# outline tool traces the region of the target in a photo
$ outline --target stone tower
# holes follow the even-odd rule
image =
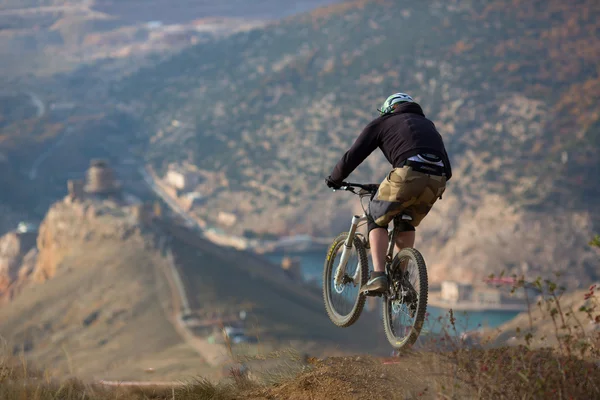
[[[71,201],[80,200],[83,198],[84,194],[84,184],[83,180],[68,180],[67,184],[68,188],[68,192],[69,198]]]
[[[87,172],[86,184],[84,189],[86,193],[100,195],[119,195],[121,191],[121,184],[116,179],[114,171],[109,165],[107,161],[102,159],[95,159],[90,162],[90,167]]]

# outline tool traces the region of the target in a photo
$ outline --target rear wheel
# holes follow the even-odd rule
[[[394,349],[399,350],[406,349],[415,343],[421,331],[425,317],[427,304],[428,288],[426,265],[422,255],[415,248],[404,248],[395,257],[389,270],[390,285],[389,292],[383,302],[383,316],[384,328],[387,339]]]
[[[335,277],[348,233],[346,232],[339,235],[333,242],[328,251],[324,266],[323,279],[323,294],[326,312],[333,323],[340,327],[347,327],[353,324],[359,317],[363,309],[366,299],[364,295],[360,293],[360,289],[366,282],[368,278],[368,262],[366,252],[363,243],[358,237],[354,237],[353,244],[341,282],[336,284]]]

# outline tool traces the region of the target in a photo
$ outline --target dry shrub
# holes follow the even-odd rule
[[[600,300],[595,292],[597,286],[593,284],[583,296],[584,305],[575,310],[561,302],[565,289],[550,280],[527,282],[522,278],[517,280],[512,291],[531,287],[538,291],[537,301],[529,305],[530,325],[528,329],[517,329],[517,334],[526,343],[516,346],[496,346],[492,343],[483,343],[481,348],[475,349],[467,346],[455,335],[450,334],[456,332],[452,310],[450,310],[451,331],[445,331],[443,335],[450,351],[442,354],[453,366],[452,371],[445,371],[454,378],[455,387],[441,387],[441,394],[447,398],[455,398],[454,393],[458,386],[467,386],[481,399],[530,399],[547,398],[580,399],[600,398],[600,332],[597,328],[600,323]],[[531,319],[532,307],[537,307],[543,318],[552,323],[554,329],[553,333],[556,345],[552,347],[535,347],[532,343],[539,342]],[[590,326],[594,325],[597,329],[585,329],[586,324]]]
[[[525,399],[548,398],[553,397],[579,399],[593,398],[600,395],[600,369],[593,363],[574,356],[560,356],[553,348],[533,349],[521,345],[516,347],[506,347],[484,350],[460,350],[453,353],[450,357],[454,362],[457,368],[456,373],[464,384],[471,387],[477,393],[479,398],[494,399]]]

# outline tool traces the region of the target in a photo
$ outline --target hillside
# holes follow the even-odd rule
[[[374,324],[381,325],[376,314],[365,311],[360,323],[346,330],[335,327],[326,316],[319,291],[289,277],[280,268],[253,255],[220,248],[177,225],[165,215],[161,220],[138,205],[85,197],[72,199],[71,194],[51,207],[37,233],[7,234],[0,242],[0,336],[8,342],[16,356],[23,351],[26,358],[53,375],[76,375],[84,379],[165,380],[196,376],[217,377],[231,360],[219,332],[221,324],[245,325],[246,334],[259,339],[259,343],[234,346],[234,355],[252,355],[290,349],[319,356],[371,352],[386,354],[382,329],[372,329]],[[240,321],[239,310],[246,310],[248,322]],[[154,369],[152,376],[145,372],[149,367]]]
[[[339,0],[304,0],[295,2],[294,6],[271,0],[259,0],[247,5],[235,1],[207,2],[179,0],[175,6],[168,0],[123,1],[101,0],[72,1],[60,0],[0,0],[0,55],[7,57],[1,67],[3,81],[19,80],[28,85],[34,76],[48,76],[72,71],[82,65],[102,66],[107,77],[136,69],[141,64],[156,62],[153,58],[175,53],[191,44],[218,36],[260,25],[265,21],[284,17],[294,13],[308,11],[320,5],[333,3]]]
[[[379,307],[371,313],[366,310],[356,325],[342,330],[332,324],[325,313],[320,289],[289,276],[280,268],[251,253],[222,248],[205,239],[197,237],[196,233],[180,226],[169,225],[163,228],[171,239],[169,245],[181,275],[183,284],[193,313],[203,318],[210,318],[219,315],[225,320],[238,320],[239,311],[243,310],[248,313],[248,332],[257,337],[262,343],[272,344],[281,349],[281,343],[286,344],[298,351],[309,351],[313,354],[358,353],[388,354],[389,349],[384,340]]]
[[[8,303],[0,307],[0,334],[13,347],[16,355],[23,349],[25,357],[48,369],[51,374],[63,376],[74,374],[89,378],[155,379],[143,371],[154,366],[159,376],[176,377],[201,371],[210,372],[210,366],[181,338],[171,321],[171,292],[165,276],[166,261],[150,242],[151,238],[133,234],[126,238],[120,238],[118,234],[135,227],[115,215],[106,214],[97,220],[83,218],[76,207],[58,202],[49,212],[41,228],[38,240],[39,252],[34,267],[29,270],[27,278],[22,274],[19,293]]]
[[[326,190],[322,181],[365,124],[377,115],[375,110],[389,93],[399,90],[411,93],[435,122],[446,141],[456,174],[445,196],[422,226],[419,246],[428,258],[433,281],[448,278],[470,281],[503,270],[531,275],[562,269],[571,285],[578,286],[598,277],[587,242],[598,227],[598,187],[595,182],[600,165],[596,155],[600,146],[598,99],[600,87],[595,55],[600,49],[597,24],[600,8],[596,1],[578,1],[575,7],[556,1],[491,1],[475,3],[464,1],[421,3],[402,1],[355,1],[325,8],[222,40],[198,45],[158,65],[144,69],[113,85],[112,96],[141,120],[148,133],[147,159],[163,172],[168,164],[189,162],[202,173],[218,173],[226,177],[219,186],[202,190],[206,203],[194,211],[211,224],[218,225],[213,209],[235,213],[239,222],[229,230],[237,234],[248,231],[282,234],[305,233],[323,236],[345,229],[352,209],[357,210],[355,198]],[[387,168],[380,155],[372,157],[351,176],[354,181],[380,181]]]
[[[508,343],[512,345],[525,344],[525,336],[528,332],[532,335],[531,346],[537,348],[549,346],[556,348],[559,346],[557,338],[569,334],[575,337],[580,335],[595,340],[596,345],[600,345],[600,314],[598,314],[598,297],[588,295],[590,289],[564,293],[558,296],[565,324],[559,323],[558,334],[550,313],[555,306],[551,303],[534,304],[530,313],[522,313],[510,321],[497,328],[499,334],[494,340],[498,343]],[[589,316],[583,309],[592,310]],[[556,315],[557,320],[560,320],[560,316]],[[595,287],[599,287],[596,282]]]

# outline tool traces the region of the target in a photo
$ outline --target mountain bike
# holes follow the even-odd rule
[[[333,323],[340,327],[349,327],[357,321],[363,310],[367,296],[382,296],[384,330],[388,341],[395,350],[406,349],[416,342],[423,326],[427,306],[428,286],[426,264],[420,252],[414,248],[403,248],[394,256],[396,230],[392,228],[388,229],[389,242],[386,256],[385,271],[388,277],[389,287],[385,293],[369,293],[363,289],[368,279],[370,266],[367,253],[370,249],[368,238],[356,230],[367,223],[367,213],[363,199],[373,197],[377,191],[379,184],[360,184],[344,182],[339,190],[348,191],[360,197],[363,215],[353,215],[349,232],[340,233],[330,246],[325,260],[323,276],[323,294],[326,312]],[[401,214],[394,219],[394,227],[401,220],[412,221],[409,214]],[[335,301],[337,296],[350,295],[345,299]]]

